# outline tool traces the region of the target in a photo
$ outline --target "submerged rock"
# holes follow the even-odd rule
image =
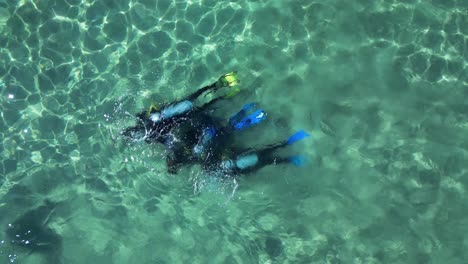
[[[414,205],[427,205],[432,204],[436,202],[438,198],[438,192],[436,188],[422,188],[418,189],[412,190],[409,196],[409,201]]]
[[[283,246],[282,241],[278,238],[269,236],[269,237],[266,238],[265,243],[265,249],[266,251],[270,257],[275,258],[282,254],[283,250]]]
[[[27,250],[32,254],[37,253],[42,254],[45,263],[62,263],[62,237],[48,226],[50,219],[54,212],[56,205],[57,204],[46,200],[45,204],[31,210],[27,212],[8,225],[6,232],[8,238],[8,242],[15,248],[22,248]]]

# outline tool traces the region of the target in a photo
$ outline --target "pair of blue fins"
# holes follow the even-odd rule
[[[253,102],[244,105],[241,110],[229,118],[229,123],[234,130],[238,131],[246,129],[256,125],[265,120],[267,116],[266,112],[262,109],[257,109],[257,104]],[[305,138],[310,137],[310,134],[309,134],[303,130],[299,130],[299,131],[290,136],[282,145],[290,145]],[[290,163],[296,166],[303,166],[306,162],[306,156],[301,155],[287,157]]]

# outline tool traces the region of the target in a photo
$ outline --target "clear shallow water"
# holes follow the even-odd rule
[[[62,258],[64,263],[299,263],[461,263],[467,258],[466,204],[468,107],[465,99],[468,95],[467,55],[468,6],[466,1],[303,1],[191,1],[94,1],[0,1],[0,105],[1,109],[0,218],[0,259],[20,263],[47,263]],[[308,154],[309,165],[301,169],[286,166],[270,167],[235,182],[221,182],[201,174],[198,167],[186,168],[176,176],[166,175],[161,148],[146,145],[126,146],[114,135],[132,121],[132,114],[148,106],[150,102],[178,98],[232,70],[239,70],[244,92],[218,110],[221,116],[226,116],[247,101],[258,101],[269,114],[269,122],[242,135],[245,145],[261,145],[282,139],[302,127],[314,137],[284,152]],[[44,220],[61,238],[56,250],[32,253],[11,245],[3,231],[24,213],[43,204],[45,198],[59,203]]]

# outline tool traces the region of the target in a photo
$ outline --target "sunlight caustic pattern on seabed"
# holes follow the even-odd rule
[[[465,221],[467,161],[468,31],[468,4],[463,0],[405,1],[388,0],[264,1],[212,1],[147,0],[89,1],[68,0],[0,1],[0,137],[0,216],[0,259],[23,263],[47,262],[59,253],[66,263],[128,263],[135,260],[144,263],[431,263],[460,263],[467,258]],[[176,177],[167,176],[159,147],[142,145],[126,146],[117,136],[120,129],[133,122],[133,115],[153,102],[169,101],[183,96],[231,70],[239,70],[243,92],[217,110],[220,116],[228,115],[247,101],[258,101],[269,114],[269,120],[261,126],[242,135],[245,145],[260,145],[281,139],[300,128],[311,131],[314,139],[304,143],[302,151],[310,157],[310,165],[301,170],[287,167],[268,167],[252,177],[225,182],[202,175],[197,167],[187,168]],[[48,228],[61,237],[60,250],[30,253],[9,243],[3,230],[29,211],[40,211],[46,198],[58,203],[47,219]]]

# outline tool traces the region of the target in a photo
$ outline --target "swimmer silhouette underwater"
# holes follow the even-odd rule
[[[298,166],[304,165],[305,156],[290,156],[286,157],[275,154],[276,150],[286,147],[311,135],[301,129],[286,140],[257,149],[253,148],[239,149],[234,146],[234,137],[241,133],[234,133],[249,128],[258,124],[266,119],[267,115],[262,109],[257,109],[257,103],[248,103],[239,111],[227,120],[221,120],[210,114],[215,103],[232,97],[240,91],[238,86],[240,82],[235,71],[222,76],[213,84],[203,87],[181,100],[158,107],[151,105],[147,111],[142,111],[136,115],[136,125],[125,129],[120,133],[130,142],[144,141],[148,143],[158,143],[163,145],[167,151],[166,160],[168,173],[176,174],[180,167],[197,163],[201,165],[204,171],[214,175],[224,175],[232,176],[254,172],[268,165],[288,163]],[[205,103],[198,104],[198,100],[201,95],[219,91],[224,88],[229,90],[223,94]]]

